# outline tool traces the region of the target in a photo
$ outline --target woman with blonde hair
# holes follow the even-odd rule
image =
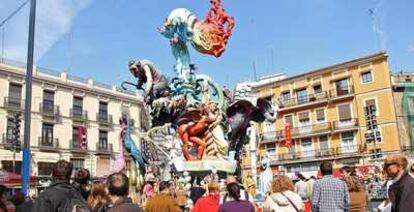
[[[92,186],[90,193],[90,194],[87,201],[89,206],[92,210],[92,212],[104,212],[108,210],[108,205],[109,205],[111,201],[108,193],[106,189],[106,185],[103,183],[99,182],[95,182]]]
[[[350,200],[349,205],[349,211],[352,212],[364,212],[366,211],[367,201],[367,195],[360,180],[355,176],[344,176],[343,180],[344,180],[348,188]]]
[[[302,199],[298,194],[294,192],[294,186],[288,176],[284,175],[279,175],[274,177],[271,183],[271,193],[266,199],[263,206],[264,212],[282,211],[287,212],[299,212],[304,210],[304,205]]]

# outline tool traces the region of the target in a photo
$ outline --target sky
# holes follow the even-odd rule
[[[385,49],[388,53],[391,72],[406,71],[414,71],[414,1],[410,0],[284,0],[259,0],[255,1],[239,0],[221,0],[227,12],[235,18],[236,24],[224,54],[219,58],[203,55],[190,48],[193,63],[197,64],[198,72],[210,75],[219,84],[233,86],[238,82],[253,80],[255,76],[260,77],[281,72],[291,76],[374,53]],[[150,59],[168,77],[175,77],[173,66],[175,62],[167,39],[160,35],[157,30],[173,8],[185,7],[195,13],[199,19],[203,19],[209,8],[209,0],[37,0],[35,59],[38,66],[96,80],[104,83],[118,85],[125,80],[133,80],[127,68],[129,59]],[[0,29],[0,35],[4,36],[4,42],[0,42],[1,54],[6,58],[19,61],[25,61],[27,56],[27,44],[29,3]],[[0,0],[0,22],[22,4],[28,0]]]

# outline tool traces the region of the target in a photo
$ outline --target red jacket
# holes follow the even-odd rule
[[[219,207],[219,201],[220,197],[219,194],[215,194],[213,195],[208,195],[198,199],[192,211],[193,212],[213,212],[217,212]]]

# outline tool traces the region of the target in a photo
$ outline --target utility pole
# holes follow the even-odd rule
[[[33,59],[34,61],[34,45],[35,27],[36,5],[36,0],[31,0],[30,5],[29,29],[28,44],[27,64],[26,83],[25,81],[26,86],[26,90],[24,118],[24,136],[23,159],[23,168],[22,173],[23,187],[22,189],[26,196],[29,196],[30,177],[31,153],[30,148],[31,112],[32,87]]]

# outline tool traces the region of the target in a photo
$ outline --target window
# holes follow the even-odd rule
[[[108,103],[106,102],[99,102],[99,119],[107,119],[108,115]]]
[[[8,172],[14,173],[21,174],[22,162],[20,161],[15,161],[14,172],[13,171],[13,161],[9,160],[2,160],[1,163],[2,165],[2,169]]]
[[[54,163],[46,162],[38,162],[38,175],[43,176],[50,176],[52,173]]]
[[[301,89],[296,91],[296,95],[298,104],[300,104],[307,103],[308,101],[307,91],[306,88],[305,89]]]
[[[378,108],[376,107],[376,103],[375,99],[370,99],[365,101],[365,105],[366,107],[375,108],[375,113],[372,115],[376,115],[377,117],[378,113]]]
[[[368,72],[361,73],[362,84],[363,83],[369,83],[373,81],[372,74],[372,72],[370,71],[366,71]]]
[[[82,116],[83,106],[83,98],[81,97],[74,96],[73,99],[73,115],[78,116]]]
[[[69,161],[73,164],[74,171],[75,171],[79,169],[84,168],[84,161],[85,163],[84,159],[73,158]]]
[[[78,147],[79,147],[78,134],[79,136],[79,127],[73,127],[72,134],[72,141],[71,148]]]
[[[313,156],[312,139],[310,138],[305,138],[301,140],[302,148],[302,156],[305,157],[309,157]]]
[[[98,145],[99,149],[108,149],[108,133],[109,132],[105,131],[100,130],[99,133],[99,141]]]
[[[315,94],[320,93],[322,93],[322,88],[321,84],[316,84],[318,85],[314,85],[313,88]]]
[[[291,98],[290,95],[290,91],[286,91],[282,93],[281,92],[281,97],[280,97],[282,101],[283,102],[287,101]]]
[[[342,153],[346,153],[355,152],[357,148],[354,142],[354,133],[352,132],[345,132],[341,133],[341,139]]]
[[[315,110],[316,116],[316,121],[319,122],[323,122],[327,121],[325,119],[325,114],[324,109],[317,109]]]
[[[13,130],[15,126],[14,121],[13,123],[13,118],[9,117],[7,119],[7,126],[6,137],[6,141],[7,143],[11,143],[13,139]]]
[[[328,143],[328,136],[324,135],[325,136],[319,136],[319,142],[320,150],[325,150],[329,148]]]
[[[276,144],[274,143],[270,143],[272,144],[266,144],[266,151],[271,157],[276,156]]]
[[[22,86],[18,84],[10,83],[9,86],[9,94],[8,103],[8,107],[19,108],[21,107],[21,100],[22,90]]]
[[[298,118],[301,126],[305,126],[310,125],[309,112],[301,112],[299,113],[298,114]]]
[[[347,78],[345,79],[335,81],[336,93],[337,96],[345,95],[350,93],[349,86],[349,81]]]
[[[53,112],[54,104],[54,92],[52,91],[44,90],[43,93],[43,110],[49,112]]]
[[[291,115],[286,115],[285,118],[285,124],[289,124],[292,128],[293,126],[293,116]]]
[[[53,144],[53,124],[43,123],[42,126],[42,133],[41,144],[43,145],[52,146]]]
[[[343,105],[338,105],[338,109],[339,117],[340,122],[347,122],[352,120],[351,105],[349,104],[345,104]]]
[[[295,147],[296,143],[296,140],[292,139],[292,143],[291,147],[288,152],[291,153],[291,154],[296,152],[296,145]]]

